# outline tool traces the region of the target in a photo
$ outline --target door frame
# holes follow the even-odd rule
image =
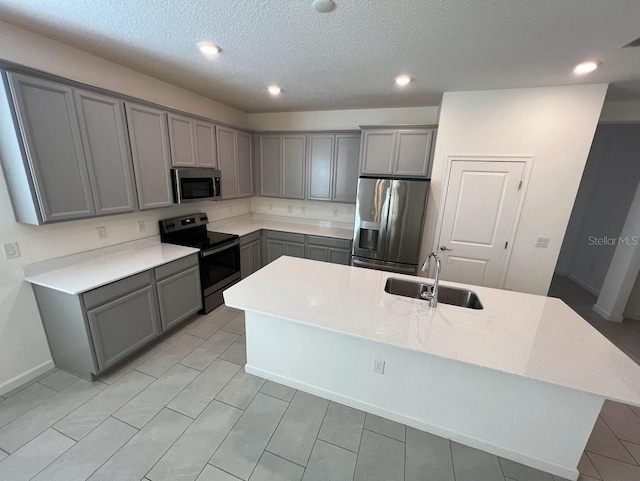
[[[435,253],[439,252],[442,227],[446,205],[446,200],[449,188],[452,167],[454,161],[481,162],[519,162],[524,163],[522,182],[522,187],[519,191],[514,216],[512,220],[508,240],[508,246],[506,250],[500,272],[499,280],[497,288],[504,289],[507,274],[522,212],[527,193],[532,170],[533,170],[534,159],[534,155],[466,155],[451,155],[447,156],[442,177],[442,190],[439,201],[439,205],[443,207],[437,212],[437,216],[434,234],[433,244]]]

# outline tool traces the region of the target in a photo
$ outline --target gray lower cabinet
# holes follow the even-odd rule
[[[240,241],[240,252],[241,274],[243,279],[254,273],[262,267],[261,233],[256,231],[255,233],[243,236]]]
[[[33,286],[50,349],[56,366],[89,379],[94,379],[108,369],[141,349],[163,333],[199,311],[202,306],[198,254],[193,255],[97,288],[79,295],[74,295],[37,285]]]
[[[2,129],[13,129],[12,109],[19,130],[11,132],[15,135],[3,139],[3,160],[5,164],[5,175],[13,196],[14,210],[19,221],[34,224],[83,218],[94,216],[95,210],[88,171],[83,148],[72,88],[62,84],[14,73],[6,73],[9,91],[2,107]],[[20,151],[23,147],[25,155],[23,159]]]
[[[150,285],[142,289],[121,297],[94,309],[87,311],[87,316],[99,371],[104,370],[130,355],[159,335],[161,331],[156,300],[153,290],[154,286]]]
[[[157,281],[157,290],[160,314],[163,330],[169,329],[175,325],[197,313],[202,307],[202,299],[200,285],[200,279],[199,268],[196,266],[165,279]]]
[[[264,251],[265,265],[284,255],[292,257],[296,257],[347,265],[351,265],[351,241],[347,239],[340,239],[291,233],[276,231],[265,231],[264,238]]]
[[[436,132],[436,128],[407,128],[399,129],[363,127],[361,147],[360,173],[367,175],[386,175],[402,177],[419,177],[426,178],[430,176],[431,168],[433,141]]]
[[[171,165],[167,127],[166,113],[162,110],[143,105],[126,103],[126,109],[133,162],[135,174],[139,206],[140,210],[150,209],[170,206],[174,203],[170,177],[170,171]]]
[[[351,265],[351,241],[347,239],[341,239],[316,236],[307,236],[306,258],[316,260],[338,264]]]

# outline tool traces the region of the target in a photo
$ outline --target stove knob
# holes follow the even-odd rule
[[[170,228],[176,227],[175,226],[175,224],[173,223],[171,223],[166,226]]]

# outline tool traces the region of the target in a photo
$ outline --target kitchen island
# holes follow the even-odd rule
[[[477,310],[443,304],[431,309],[426,301],[387,294],[384,289],[388,277],[420,281],[414,277],[288,257],[282,257],[224,292],[226,305],[246,311],[247,372],[418,428],[572,480],[578,477],[577,465],[605,398],[640,406],[640,367],[559,299],[473,286],[485,309]],[[374,360],[384,361],[384,373],[374,373]],[[443,281],[441,285],[469,287]]]

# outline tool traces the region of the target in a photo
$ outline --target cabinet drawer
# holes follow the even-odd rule
[[[268,230],[266,235],[267,239],[279,240],[286,242],[305,243],[305,234],[297,234],[285,232],[275,231]]]
[[[155,269],[156,282],[173,275],[191,268],[197,266],[199,261],[198,258],[198,254],[193,254],[186,257],[182,258],[163,265],[156,268]]]
[[[256,241],[260,241],[261,237],[261,232],[259,229],[258,231],[245,235],[240,238],[240,245],[243,246]]]
[[[88,310],[101,305],[135,291],[143,288],[152,284],[151,271],[146,271],[135,275],[92,290],[83,294],[83,299],[85,304],[85,308]]]
[[[340,249],[350,250],[351,246],[351,240],[346,239],[334,238],[318,236],[307,236],[307,241],[309,245],[329,247]]]

